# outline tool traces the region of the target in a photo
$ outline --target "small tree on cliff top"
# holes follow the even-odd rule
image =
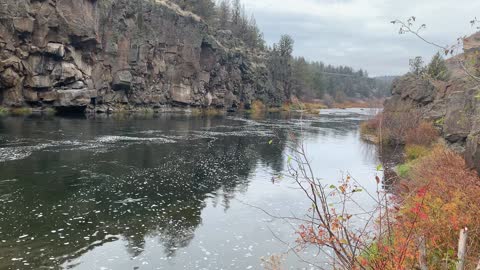
[[[437,52],[433,57],[427,68],[427,72],[430,77],[437,80],[446,81],[449,79],[450,75],[449,71],[447,67],[446,62],[443,58],[439,52]]]
[[[425,70],[424,62],[422,58],[423,57],[418,56],[414,58],[409,60],[410,70],[411,73],[415,75],[419,76],[423,74]]]

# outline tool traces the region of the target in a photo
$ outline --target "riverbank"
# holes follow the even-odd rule
[[[75,107],[72,108],[54,107],[35,108],[31,107],[0,107],[0,116],[13,115],[20,115],[43,114],[47,115],[64,114],[119,114],[132,113],[139,114],[182,113],[197,115],[222,115],[228,112],[240,112],[256,114],[284,112],[294,112],[310,114],[319,114],[321,110],[326,109],[372,108],[376,108],[381,107],[382,100],[378,99],[372,100],[354,100],[342,102],[328,103],[321,100],[310,102],[294,101],[296,102],[286,102],[279,106],[269,106],[258,100],[253,102],[247,106],[243,105],[236,108],[208,107],[184,106],[175,106],[169,105],[153,107],[145,106],[133,106],[126,104],[122,106],[110,107],[101,106]]]
[[[450,269],[455,268],[457,261],[457,250],[460,230],[467,227],[469,232],[467,246],[466,269],[474,269],[478,263],[480,232],[479,219],[480,209],[480,178],[476,171],[469,168],[461,155],[453,151],[441,137],[434,123],[423,120],[417,115],[405,113],[401,114],[387,111],[363,123],[361,127],[361,135],[364,140],[378,144],[380,149],[392,148],[401,149],[404,161],[393,168],[396,173],[392,179],[384,179],[393,185],[392,190],[395,190],[393,211],[395,212],[395,218],[390,225],[392,229],[392,239],[386,244],[381,246],[382,252],[376,247],[376,252],[367,256],[367,264],[378,265],[392,260],[396,261],[391,268],[386,267],[381,269],[409,269],[413,266],[419,267],[425,266],[429,269]]]

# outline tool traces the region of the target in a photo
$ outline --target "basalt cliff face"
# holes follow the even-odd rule
[[[396,80],[392,87],[392,97],[385,102],[385,111],[397,113],[417,111],[422,117],[433,122],[441,131],[442,136],[452,148],[463,154],[468,164],[480,172],[480,82],[467,74],[461,63],[469,63],[470,67],[467,70],[470,74],[476,76],[475,71],[480,69],[480,56],[480,31],[464,41],[464,53],[447,61],[448,67],[451,73],[450,81],[445,82],[432,80],[411,75],[406,75]]]
[[[196,15],[182,10],[166,0],[0,0],[0,106],[21,107],[71,109],[95,112],[113,112],[117,110],[134,110],[140,108],[159,109],[174,106],[193,106],[233,108],[243,105],[247,106],[256,98],[268,103],[281,103],[283,98],[269,86],[268,71],[261,58],[262,52],[249,51],[228,31],[213,31]]]

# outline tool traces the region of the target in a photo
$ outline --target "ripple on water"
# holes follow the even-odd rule
[[[140,142],[144,141],[151,142],[172,143],[177,142],[174,140],[162,137],[140,137],[120,136],[102,136],[95,139],[99,142],[104,143],[113,143],[125,141],[128,142]]]
[[[0,147],[0,162],[3,162],[19,160],[27,158],[32,155],[36,151],[52,151],[54,152],[66,150],[94,150],[97,152],[104,152],[108,151],[108,147],[116,143],[120,142],[133,143],[140,142],[163,143],[175,143],[176,141],[172,139],[163,137],[140,137],[118,136],[102,136],[92,140],[81,141],[77,140],[73,140],[51,141],[47,143],[37,143],[34,141],[27,142],[36,145],[12,146]]]
[[[0,162],[12,161],[17,160],[24,159],[28,157],[35,151],[41,150],[46,148],[50,146],[52,146],[52,144],[37,144],[39,145],[30,146],[26,146],[6,147],[0,148]]]

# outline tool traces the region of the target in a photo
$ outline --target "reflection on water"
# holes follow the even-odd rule
[[[364,178],[367,189],[374,174],[377,161],[375,149],[361,142],[358,133],[358,122],[365,117],[366,112],[359,110],[331,111],[324,115],[302,119],[276,115],[263,119],[250,119],[237,116],[205,118],[180,115],[162,115],[150,118],[140,117],[80,119],[54,118],[0,118],[0,269],[260,269],[260,257],[287,250],[272,233],[290,241],[295,237],[291,227],[271,218],[247,204],[255,205],[274,213],[287,215],[292,212],[301,213],[309,206],[292,182],[271,183],[271,176],[282,172],[285,167],[286,146],[290,139],[289,132],[294,132],[305,140],[317,175],[330,181],[340,178],[340,170],[348,170],[358,178]],[[294,269],[306,267],[294,257],[289,257],[286,263]]]

